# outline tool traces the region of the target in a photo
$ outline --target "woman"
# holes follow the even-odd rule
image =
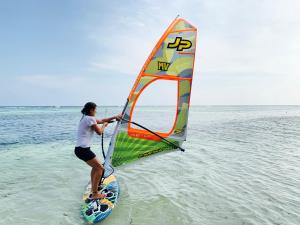
[[[79,123],[77,135],[77,141],[75,149],[75,155],[80,159],[86,162],[90,166],[92,167],[91,174],[91,181],[92,193],[91,198],[94,199],[104,198],[106,196],[98,193],[98,186],[104,173],[104,169],[100,161],[96,156],[90,149],[91,140],[94,132],[96,132],[99,136],[103,133],[105,128],[111,120],[116,119],[118,120],[122,117],[119,115],[112,117],[99,120],[95,118],[97,105],[93,102],[89,102],[84,105],[84,107],[81,111],[83,115]],[[96,124],[102,124],[101,128]]]

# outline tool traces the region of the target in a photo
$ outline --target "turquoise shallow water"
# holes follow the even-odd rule
[[[117,169],[117,175],[122,191],[120,200],[112,215],[101,224],[108,225],[161,225],[201,224],[206,225],[244,225],[261,224],[300,225],[300,106],[200,106],[191,108],[190,115],[188,137],[184,145],[186,152],[174,152],[149,158]],[[89,168],[82,162],[75,158],[73,151],[77,123],[80,118],[79,107],[0,107],[0,224],[26,225],[49,224],[47,225],[86,224],[80,217],[81,195],[89,178]],[[147,126],[158,127],[167,126],[166,119],[172,112],[172,107],[142,107],[137,109]],[[99,117],[119,113],[121,107],[106,107],[99,109]],[[100,138],[95,136],[93,148],[100,155]],[[107,146],[113,127],[107,128],[105,141]]]

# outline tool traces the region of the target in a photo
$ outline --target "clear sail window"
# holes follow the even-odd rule
[[[152,83],[147,86],[140,95],[136,103],[132,113],[132,120],[156,132],[167,133],[171,131],[173,127],[176,118],[177,102],[177,87],[178,83],[177,81],[169,80],[158,79]],[[142,129],[136,126],[132,125],[130,127],[137,129]]]

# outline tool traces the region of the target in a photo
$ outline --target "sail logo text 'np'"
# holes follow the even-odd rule
[[[158,70],[165,71],[167,71],[170,65],[170,63],[164,62],[162,62],[158,61]]]
[[[191,41],[183,39],[180,37],[176,37],[175,41],[173,43],[169,43],[167,47],[168,48],[176,48],[178,52],[179,51],[184,51],[182,50],[191,48],[192,44]]]

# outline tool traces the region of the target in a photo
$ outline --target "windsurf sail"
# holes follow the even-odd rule
[[[108,176],[112,171],[112,166],[116,167],[160,152],[165,152],[178,149],[186,138],[187,126],[194,66],[195,57],[197,29],[184,19],[180,18],[176,18],[170,25],[160,39],[152,51],[141,70],[128,97],[122,113],[123,119],[116,125],[105,160],[105,176]],[[142,127],[133,126],[132,116],[139,98],[143,91],[156,82],[161,80],[177,82],[177,102],[175,119],[171,130],[167,132],[162,132],[145,129]]]

